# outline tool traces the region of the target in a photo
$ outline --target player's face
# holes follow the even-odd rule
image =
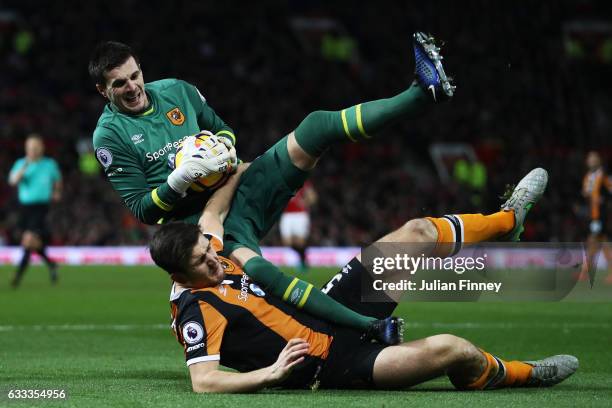
[[[223,281],[225,274],[221,263],[209,240],[200,234],[197,244],[193,247],[190,263],[190,270],[188,276],[189,281],[188,286],[195,288],[213,287],[218,285]]]
[[[42,156],[44,152],[44,146],[42,140],[38,138],[29,138],[26,140],[25,147],[26,157],[30,160],[36,160]]]
[[[599,154],[595,152],[590,152],[587,156],[586,164],[589,169],[593,170],[597,168],[601,165],[601,160]]]
[[[131,114],[137,114],[143,112],[147,107],[149,103],[144,88],[144,81],[142,71],[132,56],[125,63],[105,73],[106,83],[96,85],[99,92],[118,108],[120,112]]]

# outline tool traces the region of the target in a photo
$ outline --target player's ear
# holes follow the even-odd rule
[[[99,93],[105,98],[108,99],[107,93],[106,92],[106,88],[101,84],[96,84],[96,88]]]

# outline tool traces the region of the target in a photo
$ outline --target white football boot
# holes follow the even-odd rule
[[[548,180],[548,175],[547,171],[541,168],[535,168],[528,173],[514,188],[504,204],[500,207],[504,211],[514,210],[515,223],[514,228],[507,234],[500,238],[500,240],[511,241],[519,241],[521,235],[524,230],[524,223],[526,216],[529,211],[542,196],[546,188]]]
[[[579,362],[576,357],[569,355],[556,355],[541,360],[533,361],[525,361],[525,363],[533,366],[531,377],[525,385],[528,387],[547,387],[555,385],[563,381],[576,372],[579,366]]]

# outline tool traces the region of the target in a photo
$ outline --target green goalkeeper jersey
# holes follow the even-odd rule
[[[189,190],[185,197],[171,189],[166,180],[172,169],[169,164],[173,162],[175,151],[179,143],[186,137],[197,133],[201,130],[208,130],[220,137],[225,137],[235,144],[235,137],[233,132],[207,103],[197,88],[187,82],[175,79],[165,79],[145,84],[145,90],[150,102],[148,110],[138,115],[130,115],[119,112],[116,107],[109,103],[100,117],[93,135],[93,143],[97,158],[110,182],[132,212],[140,221],[149,224],[175,219],[196,223],[210,195],[209,190],[199,193]]]

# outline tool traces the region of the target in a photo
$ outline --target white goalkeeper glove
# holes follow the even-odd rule
[[[207,140],[213,139],[225,145],[229,152],[230,153],[229,166],[227,170],[229,172],[233,172],[237,169],[238,163],[237,153],[235,148],[232,143],[228,138],[221,136],[213,135],[210,131],[206,130],[202,130],[196,135],[196,137],[202,134],[206,134],[209,138]]]
[[[209,136],[209,138],[213,137],[221,143],[225,145],[228,150],[230,154],[229,167],[227,171],[232,172],[236,170],[238,163],[237,153],[235,148],[230,140],[226,137],[213,135],[210,131],[206,130],[201,130],[196,136],[203,134]]]
[[[237,169],[238,163],[237,155],[236,150],[231,141],[225,137],[218,137],[218,140],[225,145],[228,150],[230,154],[230,158],[229,163],[230,167],[228,170],[229,172],[233,172]]]
[[[214,173],[221,173],[226,171],[230,163],[231,155],[225,144],[220,142],[218,137],[212,135],[204,141],[203,146],[199,147],[195,145],[195,136],[189,136],[183,142],[183,159],[179,167],[174,170],[168,177],[167,181],[170,187],[175,191],[183,195],[192,183],[201,177],[205,177]]]
[[[602,229],[602,224],[600,220],[592,220],[589,227],[591,234],[597,234],[601,233]]]

